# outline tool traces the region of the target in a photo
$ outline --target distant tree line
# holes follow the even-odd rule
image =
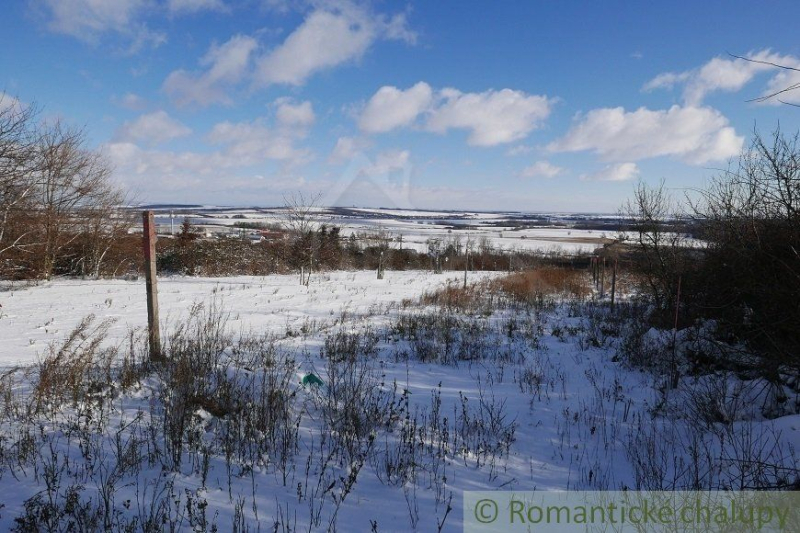
[[[380,264],[387,270],[435,269],[437,259],[443,270],[464,270],[465,264],[469,271],[492,270],[521,270],[545,264],[553,264],[583,268],[587,265],[588,258],[556,253],[545,254],[535,251],[511,251],[494,248],[487,239],[473,246],[454,235],[446,240],[431,239],[426,251],[418,251],[402,245],[399,238],[387,232],[367,232],[342,236],[340,227],[326,224],[316,224],[301,231],[288,226],[284,229],[287,238],[268,239],[262,242],[253,242],[246,234],[240,237],[202,238],[187,218],[174,238],[159,238],[157,242],[159,271],[166,273],[209,276],[286,274],[304,272],[303,284],[308,283],[308,275],[333,270],[377,270]]]
[[[58,274],[99,276],[115,261],[120,260],[120,239],[126,236],[130,223],[129,216],[120,208],[126,201],[125,193],[110,180],[111,166],[98,152],[88,149],[84,133],[55,121],[40,121],[35,105],[26,106],[7,95],[0,93],[0,276],[8,278],[30,278],[47,279]]]

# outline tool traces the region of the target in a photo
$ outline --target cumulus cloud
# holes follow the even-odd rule
[[[699,164],[727,159],[740,153],[744,138],[737,135],[725,117],[716,110],[705,107],[684,107],[676,105],[667,110],[651,110],[643,108],[628,113],[622,107],[612,108],[603,108],[590,111],[573,126],[564,137],[548,145],[549,150],[557,152],[593,151],[608,161],[629,161],[668,155],[690,164]]]
[[[224,156],[243,166],[254,164],[267,159],[296,163],[304,162],[310,154],[306,149],[300,149],[295,146],[295,142],[304,137],[304,134],[297,134],[279,129],[274,129],[267,126],[263,120],[258,119],[253,121],[247,121],[234,123],[228,121],[216,124],[206,138],[214,145],[224,146]]]
[[[316,72],[360,59],[378,39],[400,39],[410,42],[414,41],[415,35],[408,27],[403,13],[387,19],[385,15],[374,14],[365,7],[349,2],[337,2],[322,5],[310,13],[299,27],[290,34],[283,43],[262,57],[257,62],[255,80],[257,85],[266,86],[274,84],[303,85],[310,76]]]
[[[452,128],[469,130],[468,144],[476,146],[490,146],[517,141],[523,138],[540,125],[549,116],[553,101],[544,96],[530,95],[520,91],[505,89],[498,91],[491,90],[480,93],[463,93],[455,89],[450,88],[440,91],[442,102],[431,113],[427,123],[428,130],[443,134]]]
[[[263,116],[249,121],[226,121],[215,124],[204,137],[206,144],[194,150],[174,151],[159,149],[146,145],[141,138],[145,134],[118,135],[114,140],[103,147],[121,180],[130,185],[141,185],[154,180],[163,188],[167,187],[184,190],[199,187],[206,191],[213,190],[223,177],[266,172],[269,165],[277,163],[283,175],[294,174],[294,169],[314,158],[312,151],[301,144],[308,134],[308,120],[301,121],[303,126],[292,120],[281,122],[277,117],[272,122]],[[288,105],[305,110],[304,103],[298,104],[282,102],[275,105]],[[126,130],[137,131],[132,126]]]
[[[143,142],[147,144],[156,144],[188,135],[193,131],[180,122],[169,116],[164,110],[155,112],[143,115],[133,121],[125,122],[118,130],[116,136],[118,140],[133,142]]]
[[[230,8],[221,0],[168,0],[167,7],[171,14],[181,14],[186,13],[191,14],[206,11],[212,11],[225,12]]]
[[[530,153],[535,149],[531,146],[523,145],[517,145],[510,148],[506,151],[506,156],[520,156]]]
[[[200,69],[192,72],[182,69],[171,72],[161,87],[178,105],[195,104],[203,106],[220,103],[228,104],[232,101],[228,93],[240,84],[245,83],[260,88],[275,84],[302,85],[316,72],[358,60],[379,40],[402,40],[414,43],[415,35],[409,28],[404,13],[391,16],[375,13],[364,4],[341,0],[317,3],[301,24],[291,32],[281,44],[265,52],[261,50],[257,38],[238,34],[222,45],[214,44],[199,62]],[[172,0],[185,11],[192,9],[228,9],[220,0]]]
[[[112,101],[114,104],[129,110],[136,111],[142,111],[147,105],[146,100],[137,94],[128,92],[120,97],[112,97]]]
[[[372,164],[365,166],[359,171],[358,176],[371,177],[385,176],[405,169],[409,163],[411,153],[407,150],[388,150],[378,154]]]
[[[101,37],[107,34],[117,34],[128,40],[131,52],[145,45],[157,46],[166,42],[166,36],[162,33],[150,30],[142,20],[150,4],[149,0],[34,0],[33,5],[45,20],[48,29],[54,32],[70,36],[89,43],[97,43]]]
[[[580,179],[586,181],[626,181],[638,178],[640,176],[640,172],[636,164],[631,162],[626,162],[609,165],[597,172],[592,174],[585,174],[580,176]]]
[[[361,138],[344,136],[337,139],[337,142],[328,159],[329,164],[340,164],[351,160],[358,154],[369,147],[369,142],[365,139]]]
[[[547,161],[538,161],[533,164],[523,169],[519,175],[524,178],[537,178],[541,177],[548,178],[552,178],[563,173],[566,171],[562,168],[552,164]]]
[[[383,133],[399,127],[408,126],[414,122],[420,114],[426,111],[432,103],[433,97],[433,92],[430,86],[424,82],[419,82],[405,91],[392,86],[381,87],[369,100],[359,118],[358,123],[360,129],[368,133]]]
[[[763,94],[771,94],[790,85],[793,80],[800,81],[800,73],[782,70],[776,73],[776,67],[770,63],[778,64],[800,69],[800,59],[792,56],[776,54],[767,49],[748,55],[752,61],[733,57],[729,58],[715,57],[699,68],[681,72],[669,72],[660,74],[645,84],[643,90],[648,91],[664,88],[670,89],[678,85],[683,85],[683,98],[687,105],[699,106],[708,94],[716,91],[737,92],[754,79],[758,74],[769,71],[775,72]],[[789,98],[800,100],[800,94],[788,93]]]
[[[465,129],[469,131],[468,144],[478,146],[492,146],[516,141],[526,136],[549,116],[554,101],[544,96],[530,95],[520,91],[505,89],[499,91],[491,90],[480,93],[463,93],[450,87],[435,92],[426,82],[420,82],[405,90],[392,86],[381,87],[370,99],[358,118],[359,129],[368,133],[384,133],[400,127],[412,126],[420,116],[426,116],[424,127],[431,132],[444,133],[451,129]]]
[[[279,124],[284,127],[291,128],[307,128],[313,125],[316,119],[311,102],[307,101],[296,103],[290,99],[286,98],[282,98],[275,101],[276,109],[276,117]]]
[[[247,73],[251,62],[251,58],[258,45],[255,39],[249,36],[237,35],[221,45],[213,45],[200,61],[200,65],[207,68],[203,73],[193,73],[182,70],[173,71],[166,79],[161,89],[178,105],[197,104],[201,106],[206,106],[215,103],[229,104],[231,100],[227,93],[228,89],[242,80]]]

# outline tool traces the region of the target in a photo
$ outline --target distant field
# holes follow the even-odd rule
[[[573,253],[588,252],[613,240],[617,233],[618,219],[609,215],[543,214],[418,211],[390,209],[344,208],[320,208],[316,214],[317,222],[340,226],[343,236],[380,231],[387,232],[398,240],[402,236],[402,247],[421,251],[427,250],[427,239],[439,239],[445,241],[456,238],[465,241],[469,239],[479,244],[483,241],[498,249]],[[173,210],[173,220],[169,216],[169,209],[161,209],[157,218],[161,231],[170,231],[171,227],[178,228],[184,217],[188,216],[193,223],[219,231],[242,223],[255,224],[281,224],[285,219],[285,210],[278,208],[227,209],[223,208],[194,208]],[[588,225],[594,229],[585,229]]]
[[[210,304],[212,300],[232,311],[230,323],[235,329],[260,334],[283,335],[289,329],[299,330],[309,321],[321,323],[334,320],[343,312],[360,314],[373,307],[418,296],[424,291],[436,288],[450,280],[463,279],[463,273],[450,272],[438,275],[419,271],[388,271],[384,280],[377,280],[374,271],[324,273],[312,275],[309,287],[300,286],[295,275],[275,275],[264,277],[245,276],[220,278],[164,277],[159,280],[159,296],[162,320],[168,328],[185,319],[190,307],[197,303]],[[18,364],[29,364],[46,354],[51,344],[62,342],[86,315],[94,314],[98,320],[113,320],[108,338],[121,343],[130,329],[145,327],[147,318],[144,281],[58,279],[36,286],[0,292],[0,339],[0,367]],[[481,279],[493,273],[470,273],[472,281]]]

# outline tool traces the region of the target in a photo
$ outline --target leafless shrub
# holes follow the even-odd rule
[[[374,332],[370,330],[359,332],[355,332],[347,331],[343,325],[332,333],[327,335],[320,355],[334,363],[341,362],[354,362],[359,359],[370,359],[376,356],[376,347],[378,339]]]
[[[32,398],[35,412],[51,411],[61,408],[64,402],[69,401],[73,406],[107,392],[112,383],[111,366],[118,349],[103,347],[108,329],[113,321],[104,321],[94,326],[95,316],[90,314],[78,324],[61,346],[51,346],[49,354],[38,364],[38,378]]]

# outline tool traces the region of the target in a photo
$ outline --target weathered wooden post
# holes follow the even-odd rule
[[[605,297],[605,279],[606,259],[604,255],[600,264],[600,297],[601,299]]]
[[[468,252],[465,254],[464,278],[463,287],[465,290],[467,287],[467,278],[469,259],[469,254]]]
[[[145,262],[146,285],[148,320],[148,336],[151,361],[161,361],[162,357],[160,339],[158,305],[157,288],[156,253],[156,231],[153,211],[143,211],[143,246]]]
[[[613,314],[615,307],[615,299],[616,281],[617,275],[618,259],[614,257],[613,264],[612,276],[611,285],[611,311]]]

